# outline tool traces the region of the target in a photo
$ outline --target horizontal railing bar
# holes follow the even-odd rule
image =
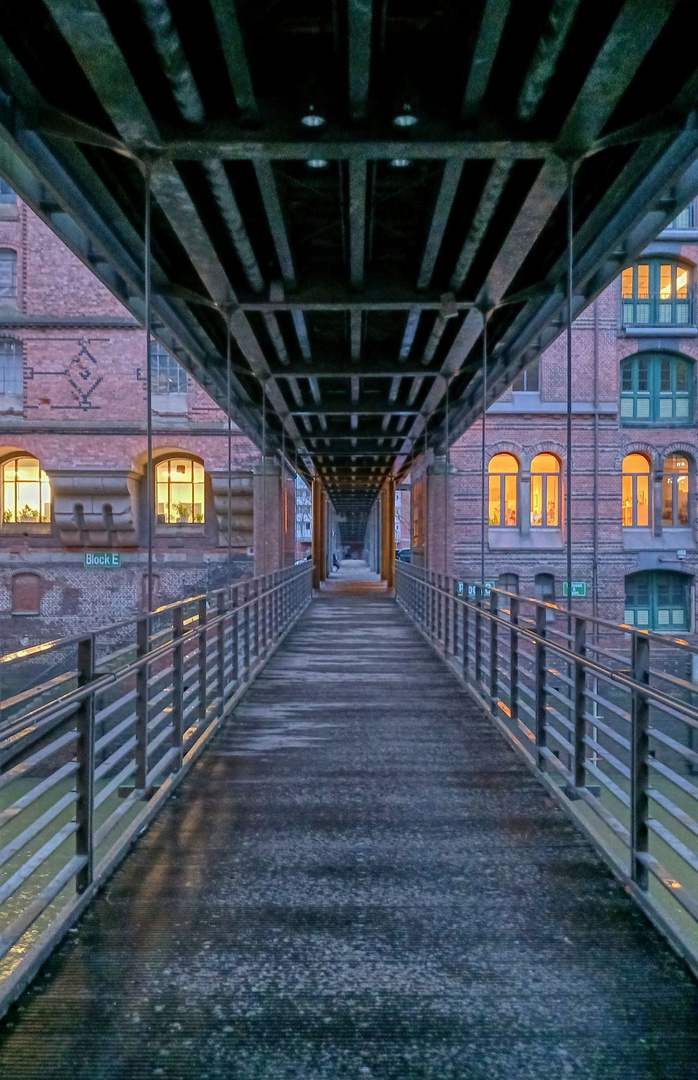
[[[65,825],[32,856],[9,878],[0,887],[0,904],[4,903],[77,829],[77,822],[70,822]]]
[[[27,906],[0,935],[0,962],[19,941],[38,918],[87,863],[87,856],[74,856],[36,897],[32,899]]]
[[[31,805],[36,799],[40,798],[55,785],[75,774],[78,769],[77,761],[72,761],[65,764],[50,775],[0,813],[0,829]]]
[[[38,835],[52,821],[61,813],[77,800],[77,794],[74,790],[62,797],[0,850],[0,867],[14,857],[24,846]]]

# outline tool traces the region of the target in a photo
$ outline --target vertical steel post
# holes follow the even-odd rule
[[[149,690],[149,665],[145,659],[138,669],[136,680],[136,719],[135,734],[136,738],[135,757],[136,768],[135,777],[135,789],[145,795],[148,752]],[[147,658],[150,646],[150,617],[146,616],[138,619],[136,628],[137,638],[137,658]]]
[[[232,482],[232,421],[231,412],[232,404],[231,389],[232,373],[231,350],[231,315],[229,311],[226,316],[226,389],[227,411],[227,440],[228,462],[227,507],[228,528],[227,533],[227,554],[228,584],[232,583],[232,492],[231,488]]]
[[[183,723],[184,703],[183,699],[184,691],[183,650],[182,637],[184,629],[183,605],[180,605],[173,610],[172,620],[173,646],[172,674],[173,678],[172,697],[172,745],[178,752],[171,771],[176,772],[181,768],[183,759]]]
[[[485,575],[485,532],[486,510],[486,426],[488,363],[487,326],[488,312],[482,312],[483,326],[482,333],[483,353],[482,425],[481,440],[481,542],[480,561],[481,583],[484,589]],[[476,674],[476,682],[479,681]]]
[[[574,743],[573,782],[575,788],[584,787],[586,782],[585,767],[586,748],[585,744],[586,722],[585,716],[586,708],[586,675],[584,663],[586,656],[586,620],[575,616],[574,623],[574,650],[577,658],[574,664],[574,719]]]
[[[147,509],[147,565],[148,585],[147,590],[148,612],[153,611],[153,546],[155,503],[155,490],[153,466],[152,409],[152,360],[151,335],[151,164],[147,161],[144,165],[144,193],[145,197],[144,218],[144,295],[146,347],[147,469],[146,487]]]
[[[199,705],[199,716],[202,722],[205,720],[207,707],[207,610],[206,601],[203,597],[198,603],[198,675],[199,687],[198,691]]]
[[[518,719],[519,692],[519,601],[518,597],[511,597],[510,602],[510,714],[512,720]]]
[[[567,197],[567,315],[566,338],[567,364],[567,407],[566,424],[567,452],[566,471],[566,501],[567,587],[567,608],[571,613],[572,605],[572,314],[573,292],[573,198],[574,164],[570,162],[568,166]],[[572,627],[569,623],[567,633],[571,636]]]
[[[76,875],[76,889],[78,893],[84,892],[93,881],[94,844],[93,839],[94,827],[93,820],[94,798],[95,742],[95,710],[94,693],[89,693],[80,703],[77,716],[77,740],[76,755],[78,766],[76,777],[76,855],[85,857],[86,861]],[[85,687],[94,679],[95,657],[95,647],[94,634],[78,641],[77,660],[78,687]]]
[[[498,594],[492,589],[490,595],[490,641],[489,645],[490,657],[490,705],[492,713],[496,715],[499,696],[498,689],[498,625],[497,621],[498,611]]]
[[[481,689],[482,675],[482,607],[484,591],[484,586],[480,584],[475,586],[476,591],[475,602],[476,607],[475,614],[475,684],[478,691]]]
[[[246,581],[243,586],[243,662],[243,679],[247,680],[249,677],[251,658],[251,617],[250,592],[251,594],[250,582]]]
[[[547,765],[545,756],[542,752],[546,747],[547,742],[546,731],[546,645],[545,647],[547,608],[542,604],[536,604],[536,633],[537,639],[535,647],[535,723],[536,757],[538,768],[542,771],[546,771]]]
[[[649,637],[635,631],[632,635],[632,676],[637,688],[632,691],[631,732],[631,875],[636,884],[643,890],[648,889],[648,868],[641,858],[649,850],[648,815],[649,754],[649,703],[647,695],[642,688],[649,686],[650,663]]]
[[[217,694],[219,701],[219,712],[223,714],[225,705],[225,642],[226,620],[225,616],[227,611],[226,594],[222,590],[217,593]]]
[[[467,684],[469,681],[469,612],[467,592],[467,583],[464,581],[464,593],[462,609],[462,631],[461,635],[462,641],[462,662],[463,678]]]

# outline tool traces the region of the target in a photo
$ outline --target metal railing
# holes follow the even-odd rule
[[[0,1016],[32,978],[40,965],[155,814],[311,598],[312,565],[306,563],[182,601],[104,629],[25,650],[0,659],[0,683],[16,689],[0,703]]]
[[[396,563],[396,599],[460,675],[546,787],[586,833],[635,899],[698,975],[698,687],[689,679],[694,650],[685,640],[618,625],[480,584],[474,584]]]

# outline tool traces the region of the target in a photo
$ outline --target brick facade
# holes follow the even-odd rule
[[[0,341],[14,341],[22,356],[23,396],[0,394],[0,466],[21,454],[36,458],[51,482],[51,520],[47,522],[0,520],[0,652],[132,615],[142,607],[147,559],[147,471],[145,336],[137,322],[21,200],[0,205],[0,248],[17,252],[17,295],[0,298]],[[186,394],[153,395],[154,463],[176,456],[201,462],[205,472],[203,521],[154,525],[155,601],[161,603],[226,583],[228,572],[228,455],[226,418],[210,397],[188,376]],[[261,457],[255,445],[234,427],[231,487],[231,551],[234,576],[253,572],[253,469]],[[38,575],[39,615],[13,614],[13,578],[26,573]],[[87,568],[84,555],[96,551],[114,551],[121,555],[119,568]],[[16,610],[21,610],[28,580],[22,577],[14,586]],[[293,561],[292,541],[283,555]]]

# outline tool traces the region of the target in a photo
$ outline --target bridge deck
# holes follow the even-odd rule
[[[237,1080],[312,1080],[365,1077],[494,1080],[552,1077],[648,1080],[688,1080],[698,1073],[697,989],[692,979],[396,605],[369,575],[345,563],[257,680],[228,724],[48,967],[0,1028],[0,1075],[6,1080],[233,1077]]]

